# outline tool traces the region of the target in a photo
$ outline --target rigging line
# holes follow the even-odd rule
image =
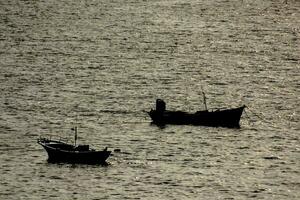
[[[266,120],[253,111],[247,106],[248,110],[255,116],[262,121],[266,123],[270,123],[270,122]],[[250,118],[246,112],[246,109],[245,111],[246,115],[250,120]]]
[[[247,120],[249,124],[254,125],[254,123],[249,119],[251,119],[246,111],[246,110],[245,108],[244,112],[246,116],[246,118],[249,120]]]

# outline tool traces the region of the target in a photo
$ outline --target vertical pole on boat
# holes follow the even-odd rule
[[[207,108],[206,99],[205,93],[202,91],[203,95],[204,103],[205,109],[208,110]]]
[[[201,87],[203,96],[203,101],[205,108],[205,110],[209,110],[207,109],[206,98],[205,93],[203,89],[203,87]]]
[[[76,115],[76,124],[74,128],[74,147],[76,147],[77,141],[77,132],[78,128],[77,130],[78,120],[78,115]],[[79,105],[80,104],[76,105],[79,106]]]
[[[76,148],[77,136],[77,127],[75,127],[74,130],[75,131],[74,134],[74,145]]]

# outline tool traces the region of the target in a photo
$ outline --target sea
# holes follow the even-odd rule
[[[98,200],[102,199],[181,200],[200,199],[209,200],[224,199],[229,200],[258,199],[293,200],[300,199],[300,10],[300,0],[0,0],[0,200],[81,199]],[[204,109],[203,92],[209,110],[247,106],[242,116],[240,129],[183,125],[168,125],[162,128],[152,124],[147,112],[155,108],[155,101],[159,98],[166,102],[167,109],[194,112]],[[56,137],[67,138],[72,143],[74,136],[72,127],[78,127],[78,144],[88,144],[96,149],[108,148],[112,153],[105,165],[55,164],[47,162],[47,152],[36,142],[39,137]]]

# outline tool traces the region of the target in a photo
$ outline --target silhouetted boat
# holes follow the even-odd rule
[[[173,124],[180,125],[197,125],[201,126],[222,127],[235,128],[239,128],[240,126],[239,122],[244,109],[247,106],[243,106],[236,108],[211,111],[208,111],[205,104],[206,110],[198,111],[194,113],[190,113],[181,111],[170,111],[166,110],[166,106],[164,101],[160,99],[156,99],[156,110],[151,109],[148,113],[152,120],[154,124],[159,125]]]
[[[55,140],[44,138],[39,138],[37,142],[42,146],[43,146],[46,151],[48,155],[48,162],[55,163],[72,163],[93,164],[105,164],[106,159],[110,156],[111,151],[107,151],[107,148],[101,151],[97,151],[93,149],[90,148],[89,145],[76,145],[77,135],[77,128],[75,128],[75,137],[74,146],[73,144],[69,144],[59,140]]]

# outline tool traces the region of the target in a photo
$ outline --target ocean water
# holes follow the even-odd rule
[[[286,3],[282,0],[129,0],[83,0],[79,1],[65,0],[0,0],[0,7],[0,163],[0,199],[281,199],[300,199],[300,165],[299,125],[300,98],[300,0],[290,0]],[[167,126],[162,129],[150,124],[151,120],[145,112],[154,107],[156,97],[165,99],[168,109],[194,111],[204,109],[202,91],[206,93],[208,108],[231,108],[245,104],[248,108],[241,118],[241,129],[216,128],[189,126]],[[108,160],[109,166],[47,164],[47,153],[35,142],[39,136],[56,135],[72,139],[73,135],[70,129],[75,126],[79,127],[79,143],[89,144],[98,149],[106,147],[114,152]]]

